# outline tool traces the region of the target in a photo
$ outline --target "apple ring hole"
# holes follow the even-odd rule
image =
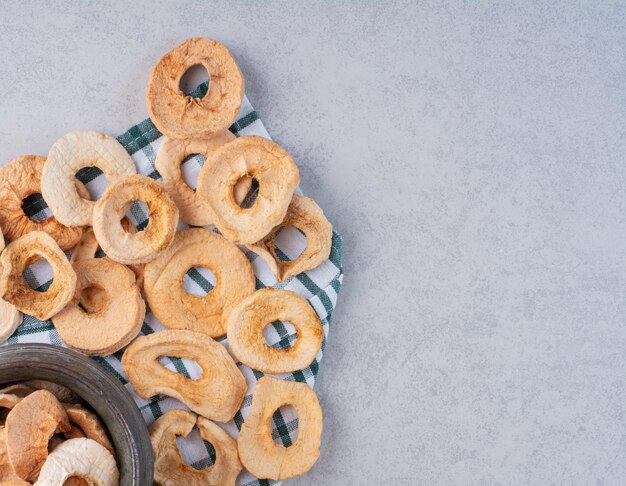
[[[132,227],[128,225],[123,225],[124,230],[129,233],[134,233],[143,231],[148,227],[150,219],[149,216],[149,209],[146,203],[140,200],[134,200],[129,203],[129,208],[125,216]]]
[[[260,185],[258,179],[246,175],[240,178],[233,187],[233,197],[235,201],[241,209],[248,209],[252,207],[258,198]]]
[[[292,347],[298,339],[298,334],[296,329],[293,324],[287,321],[275,321],[270,323],[263,329],[263,333],[266,344],[276,349],[288,349]]]
[[[215,464],[217,456],[214,446],[209,442],[203,440],[198,429],[195,425],[191,432],[186,436],[177,436],[176,439],[179,450],[183,459],[184,463],[192,467],[197,470],[203,470]],[[208,459],[204,453],[205,449],[208,454]],[[200,446],[202,443],[204,451]]]
[[[172,356],[161,356],[156,359],[160,365],[169,370],[174,372],[179,373],[192,380],[199,380],[203,374],[203,370],[199,364],[193,359],[183,358]]]
[[[86,166],[77,171],[75,174],[76,183],[78,192],[81,197],[86,200],[93,201],[99,200],[108,186],[108,182],[104,176],[104,185],[93,183],[99,176],[103,175],[103,171],[95,166]]]
[[[183,279],[183,287],[186,292],[197,297],[204,297],[214,288],[217,281],[215,274],[208,268],[201,266],[195,266],[197,267],[192,267],[188,270]]]
[[[206,157],[203,154],[193,153],[184,158],[181,162],[181,171],[183,182],[195,192],[196,190],[198,177],[200,170],[206,161]]]
[[[40,193],[33,193],[22,199],[21,209],[30,220],[37,222],[42,222],[52,217],[52,214],[45,201]]]
[[[274,238],[276,258],[281,262],[288,262],[293,261],[300,257],[306,248],[307,246],[307,239],[305,233],[296,227],[290,226],[284,226],[278,230]]]
[[[23,271],[22,272],[22,277],[26,286],[31,289],[38,292],[46,292],[52,284],[54,275],[54,272],[49,262],[44,258],[35,255],[27,261]]]
[[[79,299],[78,307],[86,314],[98,314],[107,308],[110,302],[110,297],[104,288],[97,284],[92,284],[82,289]]]
[[[201,99],[207,94],[210,82],[209,78],[209,74],[206,68],[201,64],[196,64],[189,67],[182,75],[179,82],[179,89],[184,95],[196,99]]]
[[[63,485],[81,486],[89,486],[89,483],[83,478],[79,476],[70,476],[64,481]]]
[[[298,437],[298,417],[297,412],[292,405],[283,405],[275,411],[271,420],[270,421],[270,428],[272,431],[272,437],[275,444],[288,448],[295,443]]]

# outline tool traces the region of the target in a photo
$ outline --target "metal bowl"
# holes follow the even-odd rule
[[[46,344],[28,344],[9,345],[0,348],[0,385],[23,380],[39,379],[51,381],[68,387],[92,407],[106,425],[116,451],[121,486],[151,486],[153,482],[153,462],[151,445],[147,428],[140,412],[133,400],[118,379],[89,358],[75,351]]]

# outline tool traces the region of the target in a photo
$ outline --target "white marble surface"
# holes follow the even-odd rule
[[[95,129],[115,134],[145,116],[144,91],[152,63],[186,37],[200,35],[218,38],[234,52],[246,77],[250,97],[273,136],[291,152],[300,165],[304,191],[317,199],[344,238],[346,278],[317,388],[326,414],[321,459],[310,473],[288,484],[299,485],[624,484],[626,473],[626,308],[624,304],[626,267],[626,5],[622,2],[426,2],[395,2],[383,7],[374,2],[243,2],[135,2],[5,2],[0,13],[0,159],[3,164],[24,153],[43,153],[60,134],[77,129]]]

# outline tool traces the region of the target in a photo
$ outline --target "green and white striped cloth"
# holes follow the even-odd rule
[[[278,283],[264,261],[253,253],[247,252],[255,272],[257,289],[271,286],[295,291],[307,299],[320,317],[325,333],[322,349],[308,368],[296,372],[277,376],[283,379],[305,382],[313,387],[327,341],[330,323],[343,279],[342,262],[342,240],[338,234],[333,233],[332,249],[329,259],[314,269],[291,278],[285,282]],[[159,180],[160,176],[153,165],[163,136],[148,118],[116,138],[131,155],[140,173]],[[120,362],[123,350],[110,356],[94,359],[118,378],[133,396],[148,425],[168,410],[175,408],[186,408],[182,403],[164,396],[156,396],[149,400],[144,400],[137,396],[122,370]],[[23,322],[5,344],[33,342],[48,343],[64,346],[51,321],[40,321],[30,316],[24,316]],[[216,458],[212,445],[202,441],[196,429],[186,439],[178,441],[185,461],[198,469],[210,466]],[[249,101],[245,97],[236,122],[229,129],[236,135],[256,135],[270,137]],[[248,391],[241,408],[231,422],[220,425],[235,438],[248,414],[255,382],[264,374],[239,363],[239,367],[248,382]],[[297,434],[298,422],[293,410],[275,412],[271,425],[274,438],[285,446],[291,445]],[[280,258],[295,258],[305,247],[306,239],[299,231],[286,228],[276,240]],[[186,275],[184,284],[187,291],[196,295],[205,295],[215,282],[213,275],[204,269],[191,269]],[[293,327],[276,321],[266,328],[265,334],[269,343],[278,348],[289,347],[296,337]],[[50,286],[52,275],[46,263],[41,260],[26,270],[25,277],[31,287],[43,290]],[[86,168],[77,175],[95,197],[99,197],[106,187],[106,181],[98,169]],[[202,372],[195,362],[177,358],[163,358],[161,362],[168,368],[197,379]],[[45,219],[52,214],[40,196],[30,196],[24,205],[25,212],[34,219]],[[183,175],[192,186],[205,159],[198,155],[188,158],[183,164]],[[255,478],[244,470],[237,481],[238,486],[266,486],[280,483],[276,481]],[[140,335],[150,334],[165,329],[148,309]],[[135,204],[131,210],[131,218],[138,228],[145,227],[148,219],[141,205]],[[206,90],[205,84],[197,88],[196,95]],[[218,340],[227,347],[227,339]],[[188,226],[180,225],[179,230]]]

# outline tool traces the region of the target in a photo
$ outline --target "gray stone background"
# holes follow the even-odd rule
[[[146,116],[144,94],[150,68],[159,57],[187,37],[199,35],[219,39],[231,49],[245,73],[250,98],[272,134],[300,163],[303,190],[318,201],[344,238],[346,278],[317,389],[326,413],[321,458],[313,470],[289,485],[418,485],[573,484],[619,485],[626,483],[626,326],[625,287],[626,265],[626,4],[622,2],[316,2],[3,2],[0,17],[0,159],[3,164],[24,153],[45,153],[56,138],[69,130],[94,129],[115,134]]]

